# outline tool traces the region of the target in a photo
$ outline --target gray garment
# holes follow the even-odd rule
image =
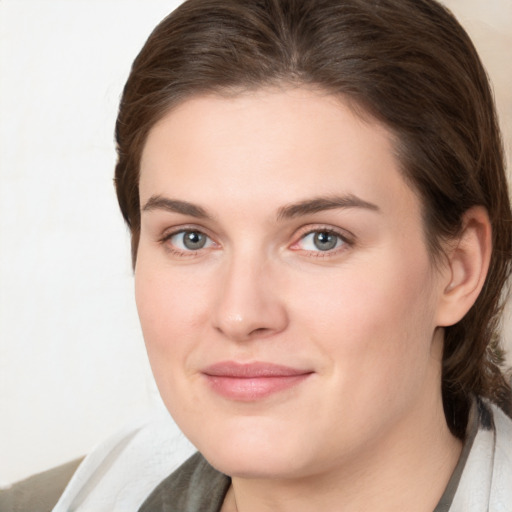
[[[438,504],[433,512],[512,512],[512,420],[495,406],[481,400],[475,400],[471,407],[463,449],[458,463]],[[157,486],[140,508],[138,512],[219,512],[231,482],[230,478],[214,469],[200,454],[196,453],[179,468]]]
[[[231,483],[230,478],[214,469],[203,457],[199,452],[191,457],[157,487],[139,509],[139,512],[219,512]]]

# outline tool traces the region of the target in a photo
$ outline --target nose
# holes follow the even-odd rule
[[[270,261],[260,261],[256,256],[232,257],[220,274],[220,283],[218,296],[213,313],[213,327],[229,339],[236,341],[245,341],[256,338],[265,337],[278,333],[284,330],[288,324],[288,315],[284,302],[280,300],[279,277],[276,273],[278,269],[274,268]]]

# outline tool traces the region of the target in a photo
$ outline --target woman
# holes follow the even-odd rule
[[[190,511],[339,510],[507,510],[511,507],[512,463],[511,390],[500,368],[501,355],[496,336],[503,289],[510,271],[511,217],[499,131],[487,78],[469,38],[450,13],[433,0],[188,0],[156,28],[134,63],[122,97],[116,131],[118,147],[116,185],[121,210],[131,230],[137,304],[151,365],[163,400],[174,419],[199,452],[155,489],[140,510]]]

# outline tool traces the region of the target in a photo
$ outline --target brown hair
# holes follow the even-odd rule
[[[396,148],[404,174],[422,198],[427,239],[434,257],[440,253],[441,240],[458,236],[463,214],[475,204],[487,207],[493,230],[493,252],[487,280],[474,306],[460,322],[446,329],[442,381],[443,398],[448,425],[457,436],[463,436],[471,393],[490,398],[510,413],[512,406],[510,389],[500,370],[501,354],[497,337],[505,283],[510,271],[511,247],[511,215],[500,134],[487,75],[468,36],[449,11],[433,0],[221,0],[188,0],[158,25],[135,60],[122,97],[116,128],[118,159],[115,175],[119,205],[132,234],[132,256],[135,263],[140,229],[140,210],[138,188],[140,157],[149,131],[175,104],[200,93],[227,93],[282,83],[313,86],[342,97],[387,126],[396,137]]]

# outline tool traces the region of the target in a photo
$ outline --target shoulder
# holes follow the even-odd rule
[[[496,406],[492,406],[495,431],[495,444],[494,449],[493,474],[491,496],[494,508],[491,508],[492,511],[509,511],[512,507],[512,419]]]
[[[191,457],[177,470],[159,484],[140,508],[138,512],[194,512],[198,510],[205,512],[217,512],[221,506],[230,484],[230,478],[214,469],[204,458],[201,454],[197,453]]]
[[[122,430],[95,448],[82,462],[55,507],[53,512],[65,512],[72,510],[79,512],[106,512],[136,510],[158,484],[194,452],[194,448],[184,437],[166,412],[157,411],[148,418],[130,423]]]
[[[478,429],[474,438],[450,512],[471,512],[485,510],[492,512],[510,512],[512,504],[512,420],[498,407],[484,400],[478,400],[477,413]]]

